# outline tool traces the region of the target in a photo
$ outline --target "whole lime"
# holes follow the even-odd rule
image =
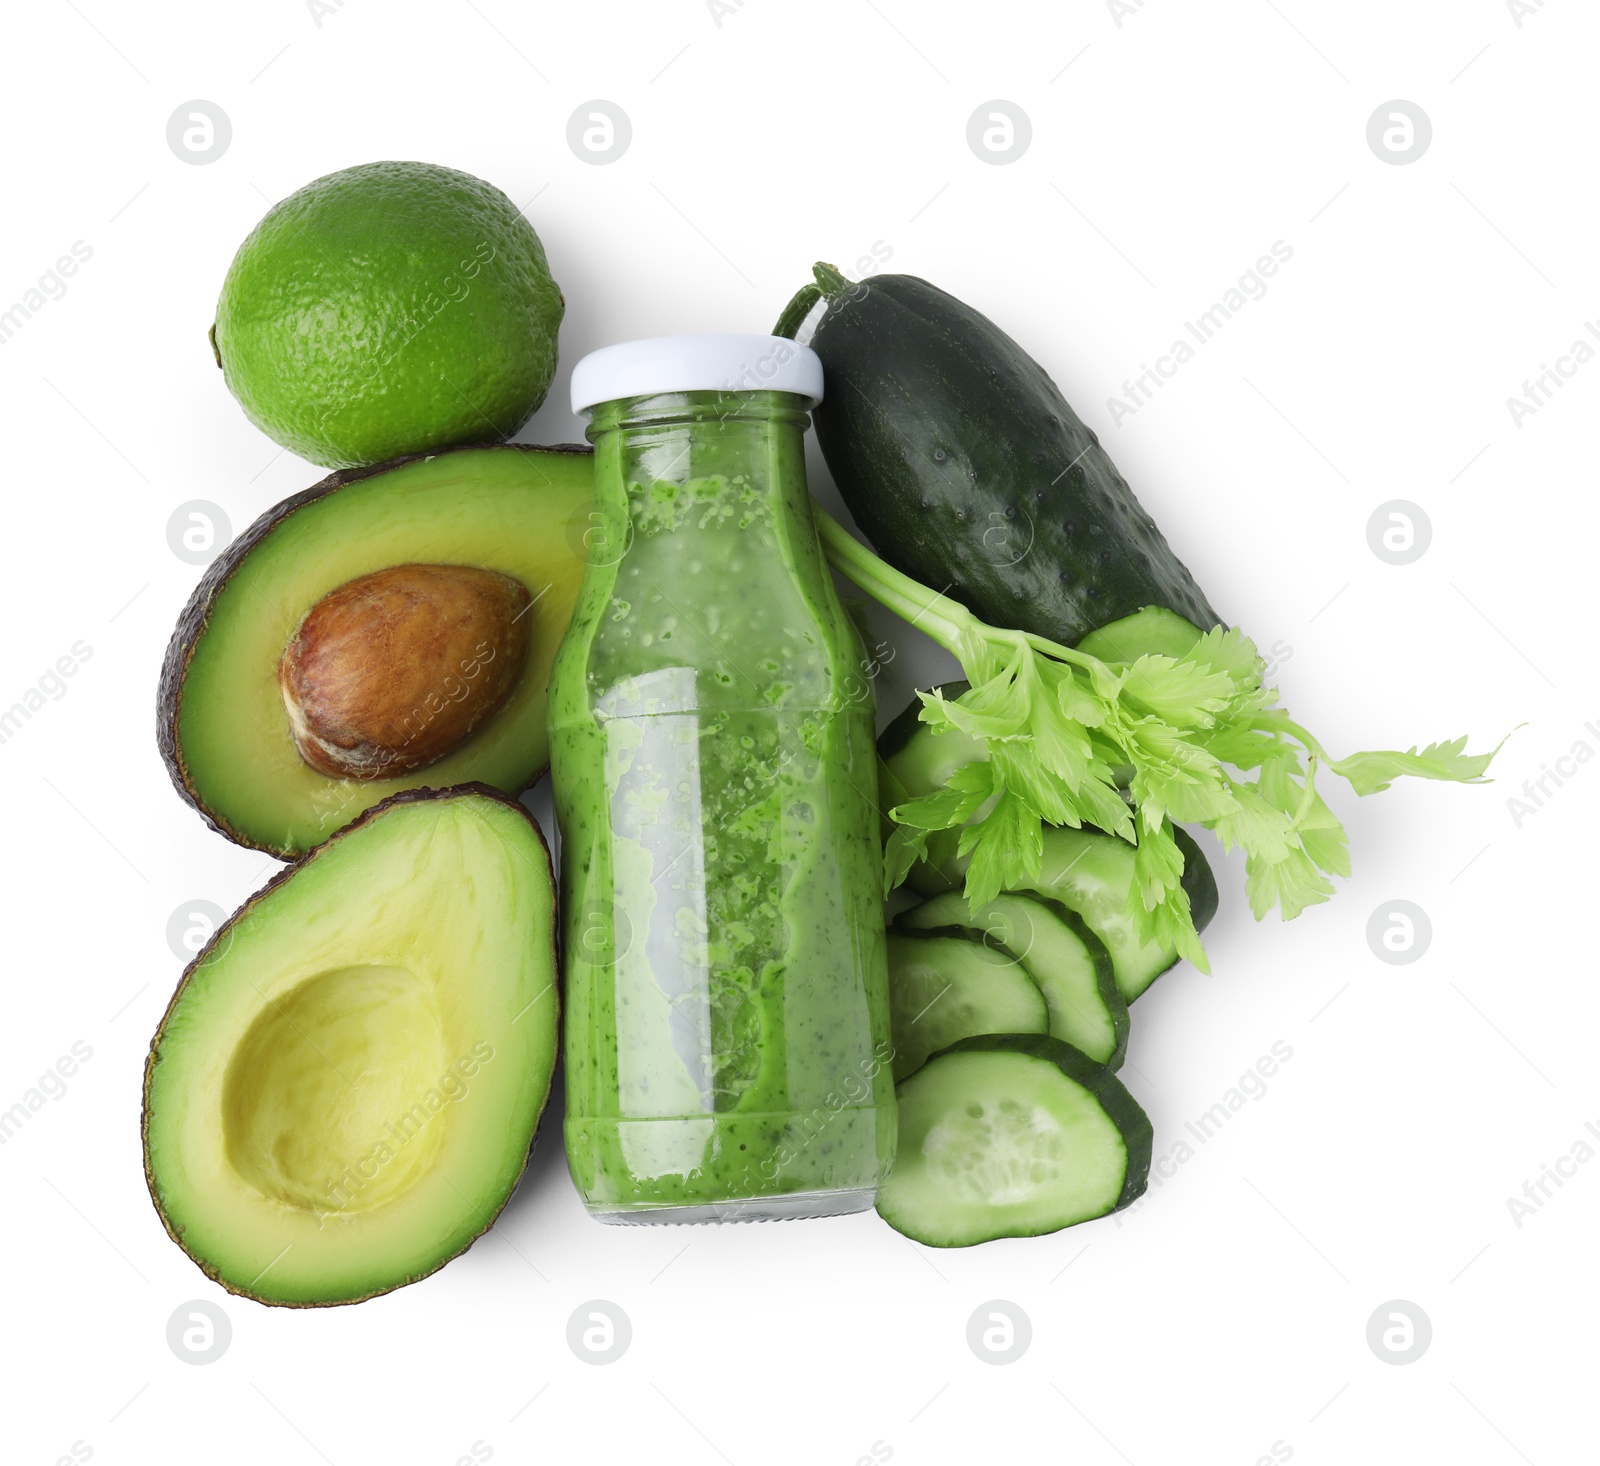
[[[504,193],[470,174],[421,162],[377,162],[325,175],[275,205],[240,247],[224,280],[211,340],[228,387],[253,422],[278,443],[320,466],[351,468],[453,444],[509,438],[543,401],[554,374],[563,302],[535,230]]]

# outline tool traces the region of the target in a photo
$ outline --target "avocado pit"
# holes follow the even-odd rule
[[[504,702],[519,681],[531,643],[531,597],[525,585],[510,576],[473,566],[417,563],[394,566],[352,579],[327,594],[308,612],[289,639],[279,664],[278,679],[296,747],[305,764],[329,777],[365,780],[399,776],[422,768],[457,750]]]

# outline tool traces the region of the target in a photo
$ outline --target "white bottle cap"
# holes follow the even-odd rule
[[[572,412],[581,415],[601,403],[620,399],[690,391],[784,391],[804,396],[812,407],[823,398],[822,363],[810,348],[783,337],[754,334],[692,334],[624,342],[599,349],[580,358],[571,375]]]

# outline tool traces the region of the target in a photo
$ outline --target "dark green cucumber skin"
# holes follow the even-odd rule
[[[895,568],[961,602],[986,622],[1038,634],[1069,646],[1103,625],[1152,605],[1165,607],[1207,631],[1221,620],[1097,441],[1040,365],[984,315],[916,276],[884,274],[833,293],[809,343],[823,361],[826,395],[812,415],[820,446],[847,508],[879,554]]]
[[[1184,857],[1184,869],[1179,881],[1189,899],[1192,920],[1197,933],[1203,932],[1215,916],[1218,909],[1219,898],[1214,873],[1208,861],[1194,839],[1180,826],[1174,824],[1172,828],[1174,840]]]
[[[1112,1211],[1122,1210],[1146,1191],[1153,1149],[1153,1130],[1149,1118],[1117,1076],[1068,1043],[1049,1035],[1028,1034],[1024,1035],[982,1035],[960,1040],[931,1056],[921,1072],[946,1055],[967,1052],[1020,1053],[1052,1063],[1069,1078],[1092,1093],[1122,1134],[1129,1163],[1122,1189]]]

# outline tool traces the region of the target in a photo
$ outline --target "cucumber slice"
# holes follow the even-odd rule
[[[1145,992],[1154,980],[1177,964],[1177,951],[1166,943],[1141,941],[1126,902],[1134,880],[1135,851],[1127,842],[1094,830],[1055,828],[1044,831],[1044,853],[1036,888],[1077,912],[1110,951],[1120,992],[1130,1004]],[[1186,858],[1183,882],[1197,931],[1203,931],[1217,911],[1217,889],[1209,864],[1190,836],[1177,826],[1173,837]]]
[[[1106,947],[1077,915],[1058,902],[1036,896],[1006,893],[975,910],[959,892],[937,896],[897,915],[896,926],[912,931],[950,930],[974,938],[1018,960],[1043,993],[1049,1013],[1049,1033],[1079,1049],[1096,1062],[1114,1070],[1123,1062],[1129,1031],[1128,1006],[1116,985],[1113,963]]]
[[[899,1086],[899,1140],[895,1168],[878,1193],[877,1209],[889,1226],[918,1242],[935,1247],[966,1246],[999,1238],[1041,1235],[1107,1214],[1129,1204],[1145,1191],[1152,1151],[1152,1131],[1148,1118],[1116,1077],[1058,1038],[1034,1035],[988,1035],[966,1039],[939,1054]]]
[[[1003,1032],[1046,1034],[1049,1020],[1045,999],[1020,963],[1011,956],[961,936],[915,934],[891,931],[887,938],[894,1076],[897,1081],[918,1070],[931,1054],[969,1036]]]
[[[1201,629],[1184,617],[1161,606],[1151,605],[1113,622],[1102,625],[1079,642],[1076,649],[1114,666],[1129,664],[1146,654],[1166,655],[1181,660],[1192,650],[1202,634]]]
[[[1129,1003],[1135,1000],[1162,974],[1176,964],[1177,951],[1163,943],[1141,941],[1127,901],[1134,882],[1135,849],[1124,840],[1098,832],[1056,828],[1045,831],[1043,861],[1034,888],[1060,901],[1079,914],[1111,952],[1118,988]]]
[[[1184,868],[1179,882],[1190,900],[1191,916],[1197,933],[1204,931],[1216,915],[1219,904],[1219,896],[1214,874],[1207,859],[1194,839],[1182,826],[1174,824],[1172,830],[1174,841],[1184,858]]]
[[[1039,875],[1025,890],[1056,900],[1079,915],[1111,953],[1118,989],[1130,1004],[1178,961],[1176,949],[1165,943],[1141,941],[1127,903],[1134,876],[1134,849],[1125,841],[1096,830],[1049,827],[1043,833],[1043,857]],[[1174,827],[1174,837],[1185,856],[1184,883],[1196,929],[1202,931],[1216,913],[1217,895],[1214,877],[1200,849],[1181,827]],[[922,895],[958,890],[965,874],[965,860],[951,857],[919,864],[909,881]],[[930,840],[930,855],[938,854]]]

